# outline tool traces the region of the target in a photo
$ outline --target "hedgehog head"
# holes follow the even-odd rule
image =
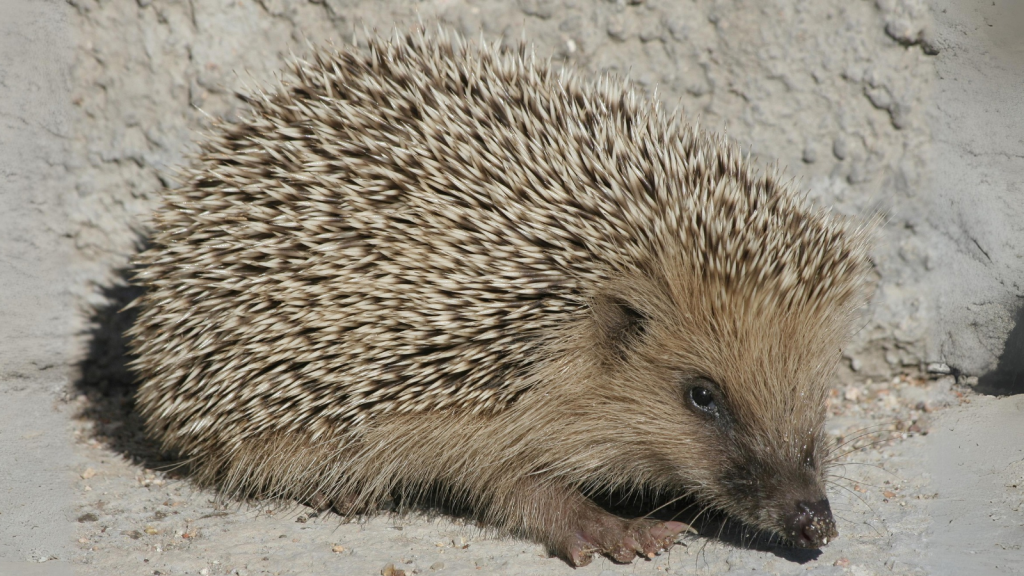
[[[589,330],[598,335],[593,345],[602,368],[594,376],[599,391],[594,396],[608,398],[607,410],[598,416],[617,439],[651,455],[645,465],[624,462],[618,472],[632,485],[645,484],[673,494],[685,492],[756,529],[780,535],[798,547],[821,547],[837,535],[824,487],[829,448],[823,429],[829,383],[868,292],[865,280],[869,267],[863,230],[853,230],[839,218],[812,209],[771,175],[745,182],[699,188],[684,211],[691,220],[681,224],[672,242],[662,242],[652,259],[605,286],[592,298]],[[614,409],[624,405],[632,406],[626,415]]]

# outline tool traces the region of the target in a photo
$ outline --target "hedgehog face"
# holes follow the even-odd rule
[[[823,457],[825,453],[823,432],[824,405],[800,405],[785,398],[774,398],[776,403],[752,401],[749,391],[757,385],[723,376],[715,379],[699,375],[684,375],[671,385],[676,388],[683,415],[680,420],[690,438],[697,438],[703,454],[699,466],[699,477],[694,478],[688,467],[692,459],[690,446],[669,455],[681,462],[680,473],[688,486],[699,486],[698,495],[709,503],[750,526],[780,535],[798,547],[816,548],[826,544],[837,535],[829,504],[825,494]],[[765,389],[783,388],[780,384],[771,383]],[[785,408],[773,414],[781,404]]]
[[[648,422],[664,423],[671,436],[655,442],[664,464],[654,469],[671,469],[680,489],[754,528],[778,534],[797,547],[818,548],[838,535],[824,488],[824,460],[827,453],[823,429],[828,377],[839,356],[830,333],[813,329],[814,323],[796,314],[784,319],[771,315],[730,319],[731,330],[725,334],[712,316],[721,317],[722,311],[703,310],[694,302],[684,314],[674,311],[672,303],[655,295],[656,286],[633,282],[629,297],[609,296],[596,299],[593,310],[605,353],[615,354],[618,369],[606,375],[610,386],[621,386],[632,399],[643,398],[641,425],[624,421],[621,426],[634,428],[637,437],[649,436]]]
[[[756,418],[751,421],[731,402],[726,390],[733,388],[700,377],[685,379],[681,385],[684,407],[703,421],[698,424],[690,422],[704,431],[705,440],[717,456],[705,498],[725,512],[753,527],[779,534],[798,547],[816,548],[826,544],[837,535],[829,504],[825,494],[822,457],[824,412],[805,407],[820,414],[819,424],[806,428],[807,417],[795,417],[769,429],[760,428]]]

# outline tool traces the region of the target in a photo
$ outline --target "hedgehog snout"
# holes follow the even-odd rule
[[[793,511],[784,518],[785,535],[799,548],[820,548],[836,538],[838,534],[828,500],[824,498],[815,502],[803,501],[796,502]]]

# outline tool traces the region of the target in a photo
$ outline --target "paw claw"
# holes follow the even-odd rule
[[[669,530],[672,536],[678,535],[684,531],[693,531],[693,529],[688,525],[684,523],[675,521],[665,521],[662,526],[663,526]]]
[[[614,551],[608,551],[606,552],[611,558],[613,560],[620,563],[630,563],[636,556],[637,552],[631,548],[625,547],[621,547]]]
[[[564,550],[564,556],[577,568],[591,563],[595,551],[618,563],[628,563],[639,557],[650,559],[668,550],[675,544],[677,536],[684,531],[693,529],[684,523],[671,521],[663,522],[647,519],[626,520],[613,517],[604,517],[588,523],[572,536]]]
[[[570,559],[575,567],[582,567],[590,564],[593,558],[593,554],[594,548],[580,538],[577,542],[570,546],[569,553]]]
[[[656,540],[660,541],[674,535],[671,530],[663,524],[652,527],[649,531],[651,536]]]

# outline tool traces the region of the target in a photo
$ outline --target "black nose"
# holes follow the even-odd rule
[[[796,502],[795,511],[785,518],[785,529],[787,537],[799,548],[820,548],[838,535],[828,500],[824,499],[815,502]]]

